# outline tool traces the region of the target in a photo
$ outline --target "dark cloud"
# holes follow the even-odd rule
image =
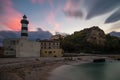
[[[29,39],[34,40],[39,39],[43,40],[44,39],[50,39],[52,35],[49,31],[43,31],[43,30],[39,28],[39,30],[37,31],[33,31],[29,32]]]
[[[110,12],[118,8],[120,4],[120,0],[68,0],[66,3],[65,7],[64,8],[64,14],[69,17],[83,17],[84,15],[84,13],[81,8],[83,8],[87,10],[87,14],[86,19],[90,19],[97,16],[102,15],[106,13]],[[115,15],[118,15],[118,12],[117,12],[112,16],[117,17]],[[114,20],[113,21],[119,20],[117,19],[119,18],[114,18]]]
[[[13,38],[18,38],[19,36],[19,34],[18,36],[19,32],[7,31],[0,31],[0,39]]]
[[[117,8],[116,7],[118,7],[120,5],[120,0],[91,0],[91,2],[90,2],[90,0],[87,0],[85,1],[86,5],[85,6],[87,6],[87,9],[88,9],[88,14],[87,16],[86,19],[89,19],[96,16],[101,15],[111,11]],[[92,3],[92,2],[94,2]],[[91,5],[90,4],[91,3]],[[90,2],[90,3],[89,2]],[[93,3],[94,3],[94,4]]]
[[[83,17],[83,13],[80,11],[72,11],[68,10],[70,11],[64,11],[64,14],[69,17]]]
[[[108,33],[112,36],[115,36],[120,38],[120,32],[116,32],[115,31]]]
[[[40,40],[46,39],[50,39],[52,35],[49,31],[43,31],[43,30],[39,28],[39,30],[37,31],[32,31],[28,33],[29,35],[28,39],[29,38],[31,40],[42,39]],[[4,39],[11,38],[15,39],[20,38],[20,34],[21,32],[5,31],[0,31],[0,45]]]
[[[118,21],[119,19],[120,21],[120,9],[119,9],[109,17],[106,19],[105,23],[109,23]]]
[[[68,17],[80,17],[78,18],[83,17],[83,13],[80,6],[81,4],[81,0],[67,0],[63,10],[64,14]]]

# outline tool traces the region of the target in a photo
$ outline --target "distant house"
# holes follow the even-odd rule
[[[17,39],[5,39],[3,42],[4,48],[4,52],[3,56],[6,57],[16,57],[16,47]]]
[[[57,35],[53,35],[51,38],[51,40],[57,40],[64,39],[64,36],[63,36],[59,34],[55,34]]]
[[[40,51],[41,57],[62,57],[63,55],[63,51],[60,47],[60,42],[59,41],[51,40],[41,40],[43,41],[39,41],[41,45],[41,50]]]

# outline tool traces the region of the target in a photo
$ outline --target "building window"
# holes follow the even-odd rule
[[[52,51],[49,51],[49,54],[52,54]]]
[[[10,51],[14,51],[15,50],[11,48]]]
[[[42,41],[41,44],[42,45],[43,45]]]
[[[46,43],[43,44],[46,45]]]
[[[44,52],[47,53],[47,51]]]
[[[46,47],[43,48],[46,49]]]
[[[51,47],[48,48],[51,49]]]
[[[12,41],[12,44],[15,45],[15,41]]]

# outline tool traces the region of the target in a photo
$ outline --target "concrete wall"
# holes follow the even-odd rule
[[[40,43],[39,42],[31,41],[30,41],[26,39],[20,39],[19,43],[16,45],[16,57],[40,57]]]
[[[16,53],[16,45],[17,39],[5,39],[3,42],[4,49],[4,53],[3,56],[6,57],[15,57]]]

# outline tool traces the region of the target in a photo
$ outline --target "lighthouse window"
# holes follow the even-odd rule
[[[28,28],[26,27],[22,27],[22,30],[28,30]]]
[[[21,33],[22,36],[28,36],[28,34],[26,33]]]
[[[28,26],[25,24],[23,24],[23,26]]]

